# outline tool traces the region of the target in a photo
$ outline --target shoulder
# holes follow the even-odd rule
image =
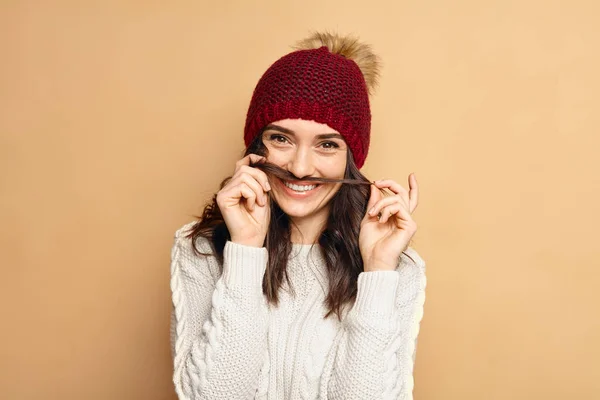
[[[426,268],[426,264],[424,260],[416,250],[412,247],[408,247],[401,255],[399,263],[399,268],[406,266],[412,266],[416,268],[424,273]]]
[[[174,237],[176,247],[177,245],[187,247],[191,250],[192,243],[192,239],[190,236],[194,228],[198,223],[198,221],[193,221],[183,225],[175,231]],[[194,243],[196,248],[199,252],[204,253],[208,255],[213,255],[213,250],[211,245],[208,239],[201,236],[196,238]]]
[[[192,239],[190,235],[197,221],[187,223],[175,231],[174,238],[174,242],[171,253],[171,264],[172,274],[182,272],[190,277],[199,278],[202,276],[216,280],[220,274],[220,266],[214,254],[212,246],[208,239],[202,236],[195,238],[193,247],[192,243]]]
[[[199,222],[197,221],[193,221],[187,223],[180,227],[175,231],[175,238],[177,238],[184,237],[191,232],[194,227]]]

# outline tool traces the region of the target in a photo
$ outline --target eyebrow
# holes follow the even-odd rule
[[[271,124],[266,127],[264,131],[266,132],[267,131],[272,130],[291,135],[295,135],[295,132],[291,130],[277,125]],[[315,136],[316,139],[330,139],[332,138],[344,140],[342,135],[338,133],[327,133],[325,134],[320,134]]]

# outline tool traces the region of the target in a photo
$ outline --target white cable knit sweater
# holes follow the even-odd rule
[[[409,247],[402,256],[396,271],[363,272],[359,276],[356,302],[340,323],[335,315],[323,320],[326,309],[323,304],[328,288],[328,279],[319,245],[294,245],[287,268],[296,296],[291,295],[285,283],[278,307],[269,307],[262,292],[262,282],[267,262],[267,249],[244,246],[228,242],[225,247],[222,276],[215,256],[196,256],[192,251],[191,240],[184,237],[194,223],[189,223],[177,231],[172,251],[171,280],[173,307],[171,327],[171,341],[174,359],[174,385],[180,399],[249,399],[276,400],[315,399],[328,400],[412,399],[414,357],[425,297],[425,263],[413,248]],[[197,239],[198,248],[205,253],[213,253],[206,239]]]

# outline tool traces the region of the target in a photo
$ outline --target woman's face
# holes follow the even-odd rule
[[[294,220],[313,218],[325,219],[329,212],[329,203],[331,199],[340,188],[341,183],[309,184],[301,180],[306,177],[319,177],[340,179],[344,177],[346,167],[348,147],[340,134],[327,125],[308,120],[294,119],[285,119],[273,123],[267,126],[263,133],[262,140],[268,151],[267,156],[268,161],[281,167],[292,173],[299,180],[284,182],[277,178],[275,183],[272,187],[272,196],[282,210]]]

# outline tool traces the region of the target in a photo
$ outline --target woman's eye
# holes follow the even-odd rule
[[[287,138],[281,135],[271,135],[270,138],[270,140],[275,142],[278,143],[285,143],[287,142]]]
[[[332,149],[339,148],[339,145],[337,143],[333,142],[323,142],[322,144],[323,148],[328,149]]]

